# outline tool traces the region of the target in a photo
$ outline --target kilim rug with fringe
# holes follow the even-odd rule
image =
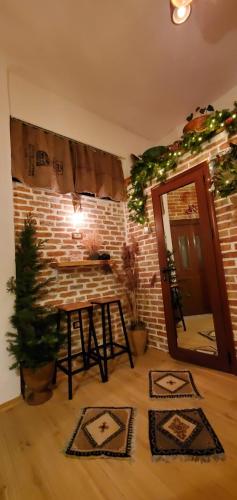
[[[96,458],[100,457],[115,458],[128,458],[132,457],[134,437],[134,427],[135,409],[130,407],[84,407],[81,411],[77,425],[65,450],[65,454],[81,458]]]
[[[161,398],[159,399],[168,398],[190,398],[194,397],[201,398],[201,397],[195,385],[191,372],[186,370],[180,371],[166,371],[154,370],[149,372],[149,394],[151,398]]]
[[[223,458],[224,454],[224,450],[218,438],[207,419],[201,408],[194,409],[172,410],[148,410],[149,422],[149,436],[151,453],[154,460],[158,460],[169,461],[175,458],[181,458],[184,460],[191,460],[205,462],[213,459],[217,460]]]

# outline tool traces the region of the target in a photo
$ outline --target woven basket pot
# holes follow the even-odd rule
[[[146,350],[147,342],[148,338],[148,334],[145,328],[139,328],[135,329],[130,329],[128,333],[129,335],[129,339],[132,352],[135,356],[139,356],[144,354]]]
[[[199,116],[193,119],[187,123],[183,129],[184,134],[185,133],[190,132],[200,132],[205,130],[205,122],[208,116],[210,116],[210,114],[204,114],[206,115]]]
[[[30,368],[22,367],[22,372],[25,384],[27,389],[26,394],[26,402],[30,405],[38,405],[42,404],[48,400],[52,397],[52,390],[50,387],[53,377],[55,362],[53,361],[34,370]]]

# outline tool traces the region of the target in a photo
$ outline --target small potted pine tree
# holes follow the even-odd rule
[[[52,279],[41,279],[40,274],[46,265],[41,256],[41,251],[46,241],[36,238],[36,223],[30,213],[24,223],[24,227],[20,235],[15,254],[16,264],[16,277],[9,278],[6,289],[15,296],[14,311],[10,319],[12,325],[15,331],[7,333],[8,341],[8,350],[14,361],[10,369],[20,368],[26,387],[26,401],[30,404],[40,404],[48,400],[52,394],[50,387],[52,380],[55,362],[59,350],[64,340],[64,336],[57,331],[56,320],[56,312],[40,305],[40,300],[48,291],[48,287]]]
[[[148,333],[145,328],[145,324],[140,320],[138,311],[137,296],[139,281],[139,276],[137,264],[137,257],[139,250],[138,241],[133,240],[130,246],[124,243],[122,251],[122,270],[119,270],[115,262],[111,266],[114,273],[116,274],[118,281],[126,287],[126,293],[131,319],[129,334],[133,354],[137,356],[142,354],[146,351]]]

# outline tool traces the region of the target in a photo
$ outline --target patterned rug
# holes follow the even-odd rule
[[[190,371],[163,371],[157,370],[155,371],[149,371],[149,394],[151,398],[166,398],[195,397],[202,398],[198,391],[194,383],[192,375]]]
[[[221,459],[224,455],[224,450],[220,442],[204,414],[201,408],[196,409],[172,410],[157,411],[149,409],[149,432],[150,446],[153,459],[168,461],[175,458],[205,462],[211,459]]]
[[[208,354],[216,356],[218,355],[217,347],[216,349],[214,346],[200,346],[192,349],[194,351],[199,352],[204,354]]]
[[[135,411],[132,407],[84,407],[81,411],[79,420],[75,430],[65,450],[66,455],[88,458],[94,457],[123,458],[130,458],[133,450],[134,424]]]
[[[199,331],[198,334],[210,340],[215,342],[216,341],[216,337],[215,330],[202,330],[204,331]]]

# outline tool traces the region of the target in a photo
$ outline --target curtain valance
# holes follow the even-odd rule
[[[89,146],[78,143],[72,143],[73,163],[75,167],[75,192],[78,193],[84,193],[82,192],[92,193],[101,198],[109,198],[116,201],[124,200],[125,196],[124,179],[121,162],[118,158],[108,153],[99,150],[95,150]]]
[[[67,138],[26,123],[11,117],[11,140],[12,162],[12,176],[16,179],[32,187],[47,188],[59,193],[90,193],[101,198],[109,198],[116,201],[120,201],[125,199],[124,179],[121,162],[119,158],[109,153],[99,150],[87,145],[76,142]]]

